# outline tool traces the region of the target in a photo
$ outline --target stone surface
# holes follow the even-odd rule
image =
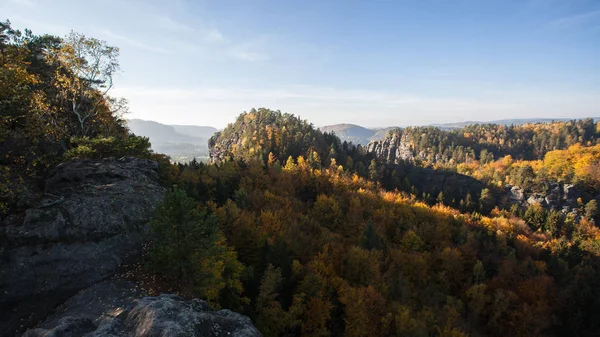
[[[525,193],[523,189],[518,186],[512,186],[508,185],[508,190],[507,194],[508,196],[508,200],[510,204],[515,204],[522,205],[525,201]]]
[[[563,186],[563,191],[564,199],[568,201],[571,200],[576,202],[577,198],[579,198],[581,195],[580,191],[573,185],[571,184],[566,184],[564,185]]]
[[[131,283],[122,281],[106,281],[80,292],[68,301],[52,316],[38,328],[27,331],[23,337],[76,336],[99,337],[158,336],[200,336],[207,337],[228,336],[247,337],[262,336],[248,317],[226,310],[215,311],[210,309],[206,302],[198,300],[185,301],[177,296],[170,295],[136,298],[139,293]]]
[[[379,141],[373,141],[367,145],[367,151],[374,154],[379,158],[388,163],[393,163],[397,164],[401,160],[412,162],[414,159],[413,151],[405,136],[401,136],[395,133]]]
[[[534,204],[539,204],[543,206],[543,207],[547,207],[547,202],[546,204],[545,196],[542,194],[536,193],[532,193],[527,200],[527,203],[531,205]]]
[[[154,161],[130,158],[99,160],[73,160],[59,165],[47,179],[44,196],[37,201],[35,206],[27,210],[22,221],[11,217],[0,232],[0,257],[0,331],[9,332],[18,331],[36,323],[58,305],[78,291],[113,275],[121,264],[134,258],[139,254],[144,235],[144,226],[153,213],[156,205],[162,198],[163,189],[158,182],[158,165]]]

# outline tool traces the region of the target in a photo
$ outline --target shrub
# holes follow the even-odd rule
[[[91,158],[96,159],[108,157],[127,157],[150,158],[152,154],[150,147],[149,138],[132,135],[124,138],[118,137],[100,137],[96,138],[80,137],[75,137],[70,139],[71,148],[64,155],[64,159],[81,158]]]

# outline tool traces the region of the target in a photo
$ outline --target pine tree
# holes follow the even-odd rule
[[[442,204],[444,204],[444,196],[442,191],[441,190],[436,199],[437,203]]]
[[[379,249],[381,242],[381,238],[374,228],[371,220],[369,220],[361,237],[360,244],[361,247],[368,250]]]
[[[242,285],[239,279],[244,267],[238,262],[236,253],[226,245],[224,238],[218,229],[217,218],[205,211],[201,211],[197,209],[195,200],[187,196],[184,190],[175,187],[166,193],[162,203],[158,208],[155,217],[150,224],[154,238],[154,245],[150,254],[150,266],[155,272],[163,274],[166,278],[194,289],[196,295],[206,299],[215,306],[219,305],[218,300],[222,291],[234,296],[228,302],[234,304],[242,290]]]

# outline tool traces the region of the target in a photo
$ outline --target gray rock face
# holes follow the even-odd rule
[[[507,191],[508,196],[508,200],[510,204],[516,204],[521,205],[524,203],[525,199],[525,193],[523,189],[517,186],[512,186],[508,185],[508,193]]]
[[[531,195],[530,196],[527,200],[528,204],[532,205],[533,204],[539,204],[543,206],[543,207],[547,207],[546,201],[544,195],[536,193],[535,193]]]
[[[64,304],[55,315],[42,324],[40,328],[27,331],[23,337],[76,336],[99,337],[160,336],[201,336],[205,337],[228,336],[248,337],[261,336],[248,317],[226,310],[212,311],[205,302],[198,300],[186,301],[174,295],[165,295],[135,299],[139,293],[131,283],[122,281],[107,281],[80,292]]]
[[[406,139],[406,136],[401,136],[398,134],[394,134],[389,137],[387,137],[379,141],[374,141],[368,144],[367,149],[368,152],[373,153],[379,158],[389,163],[397,164],[400,159],[410,161],[414,160],[413,150],[411,148],[409,143]]]
[[[537,203],[546,209],[560,212],[563,214],[573,214],[577,220],[580,216],[578,209],[578,204],[577,200],[582,194],[574,185],[558,183],[551,183],[545,190],[540,193],[526,193],[521,187],[517,186],[506,185],[504,202],[504,206],[509,206],[513,204],[517,204],[521,207],[525,208]]]
[[[131,158],[116,159],[109,158],[102,160],[73,160],[59,165],[46,181],[45,194],[34,207],[27,210],[23,220],[18,222],[13,218],[1,229],[0,240],[3,244],[0,257],[0,332],[17,331],[34,324],[44,317],[56,306],[78,291],[113,275],[121,264],[137,256],[140,252],[143,239],[144,226],[154,211],[155,205],[162,199],[163,189],[158,182],[158,165],[154,161]]]
[[[213,137],[210,138],[208,142],[210,162],[217,163],[225,160],[227,156],[231,154],[231,150],[234,146],[241,147],[241,135],[247,130],[247,126],[243,124],[241,132],[236,132],[228,137],[221,137],[221,132],[216,132]]]

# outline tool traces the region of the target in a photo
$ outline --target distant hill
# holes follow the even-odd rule
[[[208,156],[208,140],[218,129],[207,126],[179,125],[167,125],[152,121],[148,121],[139,119],[129,119],[128,126],[133,133],[140,136],[148,137],[152,145],[152,149],[156,152],[167,154],[176,162],[186,162],[191,161],[194,157],[198,160],[206,160]]]
[[[371,137],[375,135],[376,131],[371,129],[366,128],[358,125],[350,124],[338,124],[334,125],[331,125],[318,128],[323,132],[333,133],[337,136],[343,141],[351,142],[355,144],[360,144],[364,145],[369,143]]]
[[[394,127],[372,129],[353,124],[337,124],[333,125],[323,126],[319,128],[322,132],[326,132],[333,133],[343,141],[351,142],[354,144],[366,145],[371,141],[383,139],[387,134],[389,130],[394,129]]]
[[[379,141],[386,137],[390,130],[395,129],[399,127],[371,128],[367,128],[359,125],[343,123],[318,127],[323,132],[332,132],[343,141],[351,142],[354,144],[366,145],[373,141]],[[470,121],[447,123],[442,123],[430,124],[427,126],[432,126],[447,130],[456,129],[475,124],[487,124],[512,125],[520,125],[530,123],[550,123],[554,121],[567,121],[581,119],[585,118],[529,118],[527,119],[507,119],[488,121]],[[599,121],[600,117],[592,117],[595,122]]]
[[[431,126],[435,126],[443,129],[447,129],[462,128],[462,127],[474,124],[487,124],[512,125],[519,125],[531,123],[548,123],[562,121],[568,121],[572,120],[585,119],[583,118],[529,118],[525,119],[506,119],[490,121],[473,121],[457,122],[449,123],[431,124]],[[600,119],[600,117],[592,117],[595,123]]]
[[[132,119],[127,123],[134,134],[149,137],[154,151],[167,154],[175,161],[186,162],[195,158],[206,161],[209,155],[207,141],[218,131],[215,127],[190,125],[169,125],[138,119]],[[372,128],[367,128],[359,125],[345,123],[318,127],[323,132],[333,133],[342,140],[358,145],[366,145],[373,141],[378,141],[384,139],[390,131],[398,127]],[[489,121],[470,121],[449,123],[429,124],[445,130],[457,129],[472,124],[485,124],[518,125],[529,123],[549,123],[555,121],[569,121],[577,118],[531,118],[527,119],[508,119]],[[594,122],[599,121],[600,117],[594,117]]]
[[[214,133],[218,131],[216,128],[208,126],[184,125],[170,125],[177,133],[188,136],[204,138],[208,139],[214,135]]]

